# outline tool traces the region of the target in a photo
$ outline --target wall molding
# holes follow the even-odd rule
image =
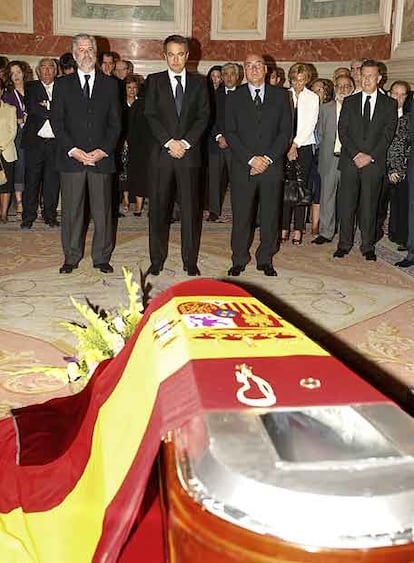
[[[284,26],[283,39],[311,39],[318,38],[322,39],[338,37],[344,38],[386,34],[390,33],[390,29],[392,10],[392,0],[380,0],[379,12],[375,14],[369,14],[352,16],[330,17],[318,19],[301,19],[301,0],[285,0],[284,11]]]
[[[404,0],[395,0],[395,6],[393,26],[392,45],[392,50],[391,59],[412,59],[414,51],[414,41],[408,41],[402,42],[401,40],[404,12]]]
[[[8,21],[0,20],[0,32],[19,33],[33,33],[34,29],[33,24],[33,0],[22,0],[23,13],[23,17],[22,21],[17,23]]]
[[[125,20],[119,21],[95,18],[93,19],[72,17],[72,0],[53,0],[53,16],[54,34],[57,35],[71,36],[83,32],[99,36],[104,36],[110,39],[116,38],[135,39],[163,39],[173,32],[179,34],[186,36],[191,36],[192,30],[192,12],[193,0],[174,0],[174,21],[129,21]]]
[[[223,10],[222,0],[212,0],[211,17],[211,23],[210,38],[213,40],[262,40],[266,39],[267,9],[267,0],[257,0],[257,24],[256,29],[252,30],[242,29],[227,29],[223,28],[222,16]]]

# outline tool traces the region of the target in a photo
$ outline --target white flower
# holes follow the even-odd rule
[[[124,347],[125,343],[124,339],[119,335],[116,335],[115,340],[114,338],[113,350],[115,355],[119,353],[122,349]]]
[[[119,316],[118,316],[113,319],[113,324],[115,328],[119,333],[123,333],[125,329],[125,323],[121,317]]]
[[[77,380],[81,375],[80,371],[79,370],[79,365],[75,362],[69,362],[67,366],[67,371],[69,382],[73,382]]]

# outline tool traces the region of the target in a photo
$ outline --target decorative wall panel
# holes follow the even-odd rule
[[[296,39],[334,37],[351,37],[384,34],[390,32],[390,28],[392,9],[392,0],[331,0],[327,2],[323,0],[285,0],[284,39]]]
[[[13,0],[13,2],[8,2],[5,0],[0,1],[0,32],[8,32],[33,33],[33,5],[32,0]]]
[[[392,49],[391,60],[388,65],[389,69],[389,76],[391,80],[400,79],[404,79],[414,85],[414,0],[395,0],[395,17],[392,42]]]
[[[172,33],[178,33],[186,36],[191,35],[192,11],[192,0],[155,0],[155,2],[135,2],[132,6],[118,0],[97,4],[90,0],[54,0],[54,32],[58,35],[71,35],[81,32],[85,32],[101,36],[123,38],[141,38],[162,39]]]
[[[255,39],[257,40],[266,38],[267,9],[267,0],[244,0],[243,4],[237,0],[212,0],[211,25],[211,40],[227,39],[231,40],[244,39]]]

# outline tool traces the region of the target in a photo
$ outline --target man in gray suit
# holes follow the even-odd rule
[[[351,76],[341,75],[335,79],[335,99],[320,106],[320,111],[317,129],[319,144],[318,169],[321,179],[320,213],[319,234],[312,242],[318,245],[330,242],[334,238],[336,223],[336,194],[340,179],[340,173],[338,166],[341,147],[338,134],[338,121],[344,98],[353,93],[354,85]]]

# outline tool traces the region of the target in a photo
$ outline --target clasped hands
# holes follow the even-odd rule
[[[266,171],[271,162],[270,163],[270,159],[265,157],[266,156],[255,156],[251,159],[250,164],[250,175],[254,176],[255,175],[261,174]]]
[[[105,152],[101,149],[94,149],[93,151],[87,152],[77,148],[72,152],[71,156],[86,166],[95,166],[95,164],[107,156]]]
[[[359,152],[353,159],[353,161],[357,168],[361,169],[362,168],[372,163],[373,161],[372,156],[362,152]]]
[[[177,159],[181,159],[185,154],[186,150],[184,142],[180,140],[174,139],[173,139],[169,142],[168,147],[168,154],[172,157]]]

